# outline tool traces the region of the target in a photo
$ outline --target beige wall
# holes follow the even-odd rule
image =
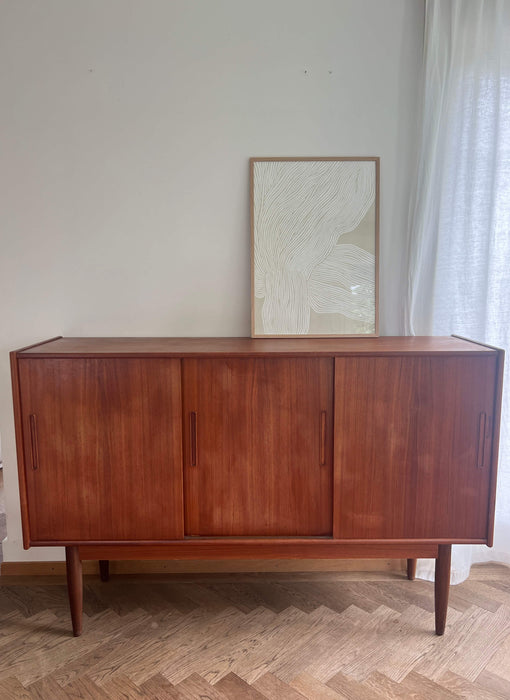
[[[401,257],[405,242],[408,189],[412,168],[416,94],[423,29],[423,0],[23,0],[0,1],[1,180],[0,185],[0,425],[4,453],[8,538],[3,555],[9,561],[57,558],[55,550],[22,550],[7,351],[53,335],[249,335],[250,325],[248,162],[249,156],[360,155],[381,156],[381,333],[401,333]]]

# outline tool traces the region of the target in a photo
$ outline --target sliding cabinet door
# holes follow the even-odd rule
[[[426,356],[337,358],[336,363],[335,408],[335,537],[360,539],[445,538],[452,540],[483,540],[487,538],[492,439],[492,427],[496,374],[496,357],[486,356]]]
[[[29,519],[32,542],[81,541],[115,541],[173,539],[183,536],[180,361],[168,359],[88,359],[20,359],[19,364]]]
[[[242,359],[191,359],[183,361],[186,534],[206,536],[289,536],[330,535],[332,527],[332,458],[333,360],[329,358]]]

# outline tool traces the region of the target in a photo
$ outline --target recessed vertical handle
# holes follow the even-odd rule
[[[37,435],[37,428],[36,415],[32,413],[29,417],[30,432],[31,446],[32,468],[33,470],[37,470],[39,467],[38,446]]]
[[[197,412],[190,412],[190,460],[191,466],[197,466]]]
[[[486,451],[485,447],[486,445],[486,441],[489,436],[489,429],[490,419],[485,412],[481,412],[479,416],[479,425],[478,444],[477,467],[481,469],[485,466]]]
[[[320,415],[320,453],[319,457],[320,461],[320,466],[324,466],[326,463],[326,411],[322,411]]]

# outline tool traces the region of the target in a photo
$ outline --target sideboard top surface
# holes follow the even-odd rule
[[[127,356],[141,357],[146,356],[198,357],[203,356],[315,356],[373,355],[412,354],[483,354],[496,352],[494,348],[456,337],[412,336],[395,337],[385,336],[376,338],[294,338],[262,339],[221,337],[217,338],[203,338],[193,337],[183,338],[163,337],[159,338],[139,337],[98,338],[86,337],[77,338],[59,337],[17,351],[18,357],[53,357],[94,356],[98,357]]]

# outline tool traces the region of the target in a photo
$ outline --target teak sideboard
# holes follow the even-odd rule
[[[436,558],[435,606],[437,635],[445,631],[452,543],[492,543],[503,360],[503,351],[456,337],[391,337],[346,339],[150,338],[57,338],[11,353],[24,547],[62,545],[66,548],[68,586],[74,635],[82,630],[82,559],[99,560],[106,579],[109,559],[407,558],[411,579],[417,557]]]

